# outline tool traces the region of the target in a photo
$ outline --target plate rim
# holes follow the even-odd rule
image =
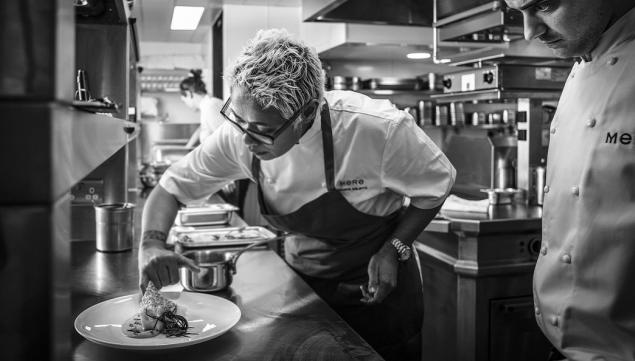
[[[229,324],[226,329],[221,332],[207,336],[194,339],[190,338],[190,340],[182,342],[159,345],[136,345],[122,344],[105,341],[92,335],[85,333],[79,325],[80,319],[86,316],[92,310],[104,304],[118,301],[123,299],[137,296],[137,293],[130,294],[112,298],[94,304],[86,308],[76,316],[73,324],[76,332],[85,339],[94,343],[104,346],[121,349],[138,350],[155,350],[176,348],[189,346],[204,342],[218,337],[224,334],[230,330],[239,322],[242,317],[242,313],[239,307],[234,303],[222,297],[200,292],[192,292],[183,290],[181,294],[185,293],[194,297],[211,297],[227,302],[228,306],[234,308],[235,312],[235,317]]]

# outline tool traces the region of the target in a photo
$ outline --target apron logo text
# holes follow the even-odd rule
[[[369,189],[363,184],[365,183],[364,179],[354,179],[350,180],[341,180],[337,182],[338,188],[338,190],[343,191],[349,191],[362,190]]]

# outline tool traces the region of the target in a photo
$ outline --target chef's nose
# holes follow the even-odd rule
[[[540,19],[533,15],[529,14],[525,12],[523,15],[524,21],[524,35],[525,39],[529,41],[539,37],[544,34],[547,30],[547,26]]]
[[[243,139],[244,143],[248,146],[252,145],[259,145],[260,143],[259,141],[255,139],[246,132],[244,133],[243,134]]]

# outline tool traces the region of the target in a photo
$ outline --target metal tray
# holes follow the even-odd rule
[[[256,226],[248,226],[244,227],[211,228],[205,229],[190,227],[173,227],[171,233],[171,240],[175,245],[177,249],[207,248],[212,247],[223,247],[241,245],[247,245],[259,240],[272,239],[276,237],[274,233],[264,227]]]
[[[194,207],[190,207],[179,210],[174,223],[178,226],[204,226],[229,224],[231,213],[238,210],[239,208],[230,204],[222,203],[216,204],[208,204]]]

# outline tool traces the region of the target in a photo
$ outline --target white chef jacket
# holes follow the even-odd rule
[[[574,66],[566,83],[552,124],[545,193],[542,248],[534,274],[534,289],[536,317],[540,327],[553,344],[570,360],[635,360],[635,74],[635,10],[631,10],[606,31],[590,55],[590,61],[582,61]]]
[[[412,205],[424,209],[434,208],[442,203],[453,185],[456,173],[448,159],[406,112],[395,109],[389,101],[373,99],[359,93],[348,91],[332,91],[324,94],[329,106],[333,132],[335,171],[335,186],[353,207],[364,213],[381,216],[387,215],[399,209],[404,204],[404,197],[409,197]],[[225,121],[204,143],[168,169],[160,179],[160,184],[184,204],[200,200],[219,190],[225,184],[236,179],[253,178],[251,170],[252,154],[244,144],[241,133]],[[312,126],[288,152],[277,158],[261,162],[261,184],[264,198],[271,209],[279,214],[287,214],[327,192],[322,145],[320,113],[318,112]]]
[[[201,100],[199,107],[200,111],[201,133],[203,135],[208,136],[221,126],[225,120],[220,113],[224,103],[221,99],[207,95],[205,95]],[[201,139],[202,142],[205,139]]]

